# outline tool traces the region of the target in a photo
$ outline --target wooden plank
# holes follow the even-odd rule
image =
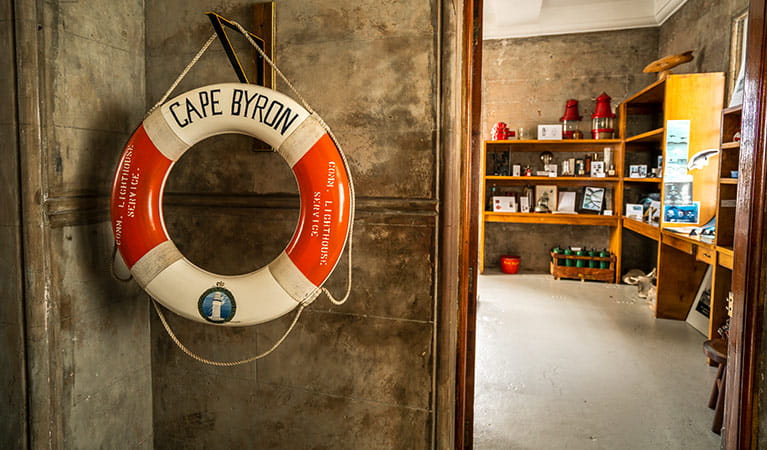
[[[253,10],[254,24],[253,33],[260,37],[264,42],[264,51],[270,59],[274,58],[276,27],[275,26],[275,5],[273,1],[264,3],[257,3],[253,5]],[[264,81],[263,86],[275,89],[275,69],[268,64],[264,63],[263,68],[263,77]],[[254,49],[255,54],[254,58],[258,61],[261,55]]]
[[[629,230],[654,240],[658,241],[660,237],[660,231],[659,227],[639,221],[627,217],[623,217],[623,227]]]
[[[664,102],[664,119],[666,123],[671,120],[690,120],[688,159],[702,149],[719,148],[720,141],[721,112],[724,95],[724,73],[706,73],[704,74],[693,74],[671,75],[667,77],[666,90],[674,95],[666,95]],[[702,225],[716,215],[718,166],[710,163],[707,167],[689,172],[693,177],[693,200],[700,202],[698,225]]]
[[[662,103],[664,95],[665,78],[654,82],[624,101],[624,104],[630,105],[633,104]]]
[[[733,254],[732,250],[727,248],[718,246],[717,249],[718,256],[717,259],[719,265],[725,268],[732,270],[733,266]]]
[[[721,338],[717,330],[725,324],[728,316],[727,311],[727,297],[731,288],[732,271],[719,265],[715,265],[713,271],[710,304],[710,311],[708,335],[708,339]]]
[[[678,244],[683,241],[676,239],[667,240],[664,233],[662,247],[659,252],[657,287],[657,301],[655,314],[657,318],[662,318],[680,320],[685,320],[697,292],[698,288],[704,277],[707,264],[696,261],[691,248],[689,253],[668,244],[672,242]]]
[[[628,143],[658,143],[662,142],[664,132],[664,128],[660,128],[627,138],[626,141]]]
[[[618,216],[611,216],[580,214],[522,213],[512,213],[494,212],[484,211],[485,222],[514,223],[543,224],[578,225],[611,226],[617,226],[620,219]]]
[[[757,387],[760,381],[760,364],[764,364],[764,343],[762,338],[763,318],[766,296],[764,278],[763,256],[767,248],[765,244],[765,233],[767,200],[767,112],[764,107],[767,90],[763,81],[767,78],[767,22],[765,18],[767,10],[767,0],[751,0],[749,10],[745,65],[745,83],[741,133],[744,144],[740,151],[740,182],[738,186],[738,204],[735,222],[733,273],[732,287],[734,298],[728,347],[728,360],[726,378],[725,418],[723,442],[726,449],[750,449],[757,446],[758,417],[755,413],[759,404]]]

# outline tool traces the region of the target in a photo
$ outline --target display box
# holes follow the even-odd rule
[[[552,125],[538,125],[538,140],[562,140],[562,124],[554,124]]]
[[[493,212],[517,212],[517,204],[516,197],[512,196],[493,196]]]

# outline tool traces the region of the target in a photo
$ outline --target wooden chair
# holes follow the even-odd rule
[[[720,435],[723,422],[724,403],[726,386],[727,345],[727,340],[722,338],[704,341],[703,346],[704,354],[711,360],[718,364],[718,369],[717,374],[707,406],[715,411],[712,427],[712,431]]]

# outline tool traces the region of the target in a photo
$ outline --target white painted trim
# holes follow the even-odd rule
[[[687,0],[618,0],[613,3],[609,3],[610,7],[606,8],[600,4],[585,2],[580,2],[571,6],[556,5],[548,8],[543,6],[539,20],[516,24],[509,23],[508,29],[501,29],[500,20],[490,17],[491,21],[485,20],[483,40],[487,40],[595,32],[621,30],[639,28],[659,27],[682,7]],[[578,13],[578,20],[572,20],[574,11]]]
[[[655,18],[658,25],[662,25],[688,1],[686,0],[655,0]]]
[[[544,27],[539,25],[533,25],[519,26],[515,28],[513,33],[503,34],[492,36],[485,35],[482,40],[488,40],[518,38],[555,35],[611,31],[630,29],[658,27],[658,24],[651,18],[631,19],[603,21],[586,24],[580,24],[576,26],[565,24]]]

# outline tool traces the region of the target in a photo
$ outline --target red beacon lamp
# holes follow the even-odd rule
[[[592,139],[612,139],[614,136],[614,125],[613,125],[615,114],[612,113],[610,104],[611,98],[604,92],[596,98],[595,112],[592,116]]]
[[[563,124],[563,131],[562,135],[563,139],[582,139],[583,135],[579,128],[582,117],[579,113],[578,108],[578,101],[574,99],[569,99],[566,103],[565,114],[559,119]]]

